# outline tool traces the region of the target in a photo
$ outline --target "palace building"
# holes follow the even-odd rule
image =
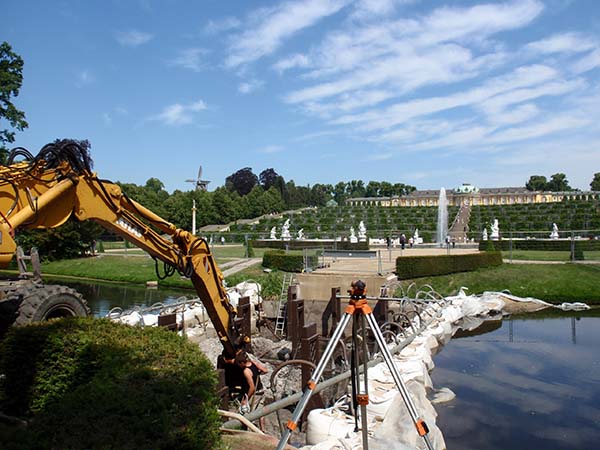
[[[555,202],[560,202],[566,199],[571,200],[579,199],[587,200],[600,198],[600,192],[594,191],[568,191],[562,192],[530,191],[523,187],[479,188],[466,183],[457,188],[446,191],[447,202],[449,206],[474,205],[480,205],[484,206],[495,205],[532,204]],[[425,206],[438,206],[440,190],[416,190],[407,195],[387,197],[366,197],[350,198],[346,200],[346,205],[357,206],[412,207]]]

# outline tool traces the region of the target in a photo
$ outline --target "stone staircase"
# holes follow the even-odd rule
[[[466,202],[461,205],[457,214],[449,230],[448,235],[450,239],[457,243],[464,243],[468,241],[467,234],[469,230],[469,222],[471,211],[471,206],[469,202]]]

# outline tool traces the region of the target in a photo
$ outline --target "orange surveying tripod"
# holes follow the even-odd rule
[[[363,450],[368,450],[367,407],[369,403],[367,369],[368,371],[368,358],[365,319],[368,324],[374,336],[397,387],[413,421],[417,432],[424,440],[429,450],[434,450],[428,435],[429,430],[425,422],[419,415],[407,389],[393,361],[392,357],[366,299],[366,285],[362,280],[353,281],[349,291],[350,299],[345,311],[308,383],[278,444],[277,450],[284,450],[292,432],[296,429],[306,406],[316,387],[319,380],[347,326],[351,318],[353,319],[352,330],[352,369],[353,390],[356,389],[356,401],[360,409],[361,424],[363,444]],[[358,348],[358,330],[361,330],[363,361],[363,388],[360,387]]]

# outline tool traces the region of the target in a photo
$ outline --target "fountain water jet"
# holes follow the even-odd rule
[[[445,242],[447,236],[448,230],[448,221],[447,204],[447,200],[445,188],[442,187],[440,190],[438,204],[438,210],[437,231],[436,235],[437,243],[442,246]]]

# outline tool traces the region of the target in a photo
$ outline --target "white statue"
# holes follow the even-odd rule
[[[491,226],[491,236],[490,236],[492,240],[498,240],[500,236],[499,231],[499,226],[498,219],[494,219],[493,223]]]
[[[359,241],[363,242],[366,241],[366,231],[367,231],[363,221],[360,221],[359,226],[358,237]]]
[[[275,226],[271,228],[270,235],[270,239],[275,240],[277,239],[276,232],[276,228]]]
[[[488,235],[487,228],[484,228],[482,235],[482,239],[483,241],[487,241],[488,239]]]
[[[414,244],[422,244],[423,242],[423,238],[419,236],[419,233],[418,228],[416,228],[414,233],[413,240]]]
[[[357,243],[358,241],[358,240],[355,234],[355,230],[354,227],[351,227],[350,230],[350,242],[353,243]]]
[[[291,235],[289,230],[290,224],[290,219],[286,219],[282,227],[282,231],[281,238],[283,240],[289,240],[291,239]]]
[[[550,238],[553,239],[557,239],[559,238],[558,225],[557,227],[556,223],[553,223],[552,231],[550,235]]]
[[[298,229],[297,236],[297,240],[303,240],[304,238],[303,228],[302,227],[299,231]]]

